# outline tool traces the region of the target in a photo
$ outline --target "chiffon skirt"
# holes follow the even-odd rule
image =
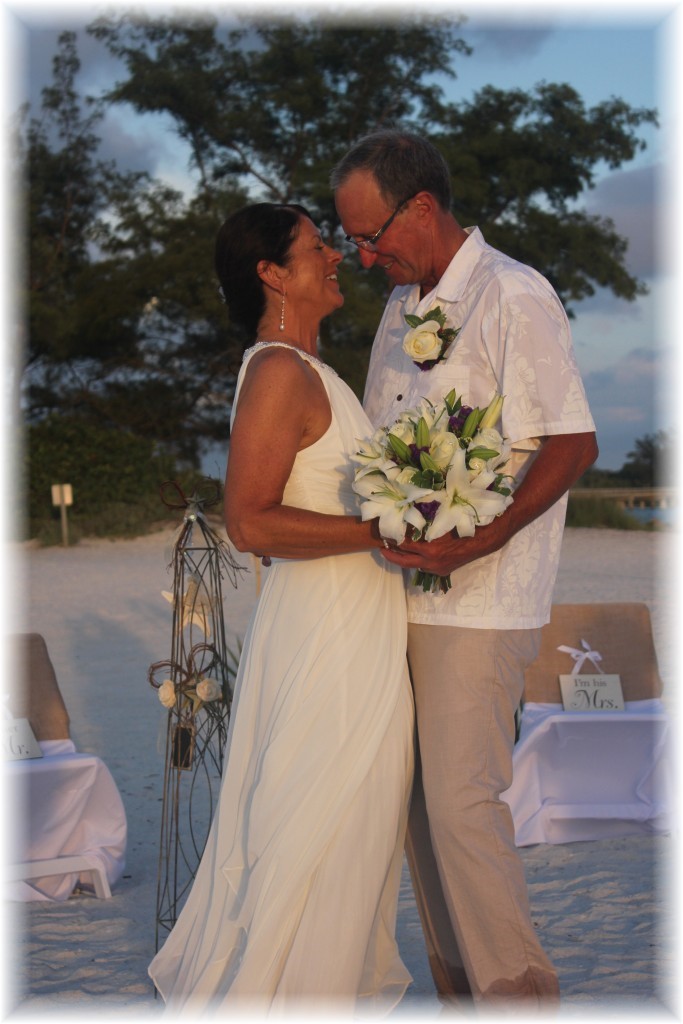
[[[398,1002],[411,978],[398,956],[394,933],[412,769],[413,705],[405,657],[405,596],[400,572],[370,552],[308,560],[273,562],[246,637],[236,685],[219,805],[191,893],[167,941],[150,966],[150,974],[171,1012],[218,1013],[243,1009],[262,1015],[295,1012],[328,1003],[335,1013],[385,1014]]]

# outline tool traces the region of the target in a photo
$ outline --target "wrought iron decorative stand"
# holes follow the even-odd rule
[[[205,493],[194,493],[187,499],[175,482],[167,482],[161,489],[162,500],[170,508],[184,509],[184,518],[172,541],[173,592],[164,594],[173,607],[171,659],[152,664],[147,677],[168,709],[156,913],[156,949],[164,932],[170,932],[193,880],[206,843],[220,787],[233,684],[239,655],[226,644],[223,608],[222,582],[226,576],[234,587],[243,568],[236,562],[228,545],[208,524],[204,510],[219,501],[220,491],[216,481],[207,481]],[[174,500],[167,498],[173,490]]]

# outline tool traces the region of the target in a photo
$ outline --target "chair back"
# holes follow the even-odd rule
[[[43,636],[37,633],[17,634],[10,638],[17,672],[9,697],[9,708],[15,718],[27,718],[38,741],[70,739],[69,716],[59,688],[55,672]]]
[[[594,604],[558,604],[552,606],[550,622],[542,628],[540,653],[525,673],[524,702],[562,703],[559,675],[570,675],[575,664],[570,655],[557,649],[561,644],[581,650],[583,640],[603,656],[600,666],[604,674],[619,674],[625,702],[661,697],[663,686],[658,669],[649,610],[644,603],[598,603]],[[587,661],[582,670],[584,674],[595,674],[595,667]]]

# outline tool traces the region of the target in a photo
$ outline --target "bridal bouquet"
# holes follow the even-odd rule
[[[363,441],[353,460],[359,464],[352,487],[361,498],[361,514],[363,521],[378,517],[381,536],[401,543],[407,534],[411,540],[434,540],[455,529],[460,537],[473,536],[477,526],[487,525],[512,502],[511,492],[512,478],[502,472],[511,452],[509,446],[496,428],[503,405],[503,396],[497,395],[484,410],[465,406],[453,390],[436,406],[424,398],[416,409],[404,411],[391,426],[378,429],[370,440]],[[450,576],[440,576],[418,570],[411,581],[425,591],[446,593],[451,587]]]

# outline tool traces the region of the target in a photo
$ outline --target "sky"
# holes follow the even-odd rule
[[[628,238],[627,268],[648,286],[648,294],[630,303],[604,291],[574,306],[573,334],[576,353],[597,428],[600,449],[599,468],[620,469],[635,440],[660,429],[673,430],[678,373],[677,340],[672,331],[679,266],[676,223],[680,222],[679,186],[672,171],[678,146],[677,124],[680,81],[675,71],[675,53],[680,51],[682,12],[679,3],[640,3],[574,0],[570,8],[559,2],[495,6],[486,0],[469,1],[430,8],[434,13],[465,14],[461,35],[473,48],[472,56],[456,58],[457,79],[442,83],[448,99],[465,102],[487,83],[503,89],[530,88],[541,81],[570,83],[589,106],[617,96],[636,108],[658,108],[659,126],[641,129],[648,148],[616,172],[600,167],[594,188],[582,196],[581,205],[590,213],[612,218],[619,233]],[[5,75],[5,105],[10,112],[28,97],[37,110],[42,86],[49,80],[57,35],[65,28],[79,29],[112,5],[84,4],[58,5],[15,2],[2,5],[5,46],[12,72]],[[146,170],[179,189],[191,186],[187,151],[163,116],[143,116],[117,107],[104,121],[102,157],[116,159],[119,166]],[[124,72],[102,45],[79,32],[80,85],[85,93],[98,94]],[[309,5],[302,1],[294,10],[355,12],[355,4]],[[246,9],[238,4],[195,3],[192,9],[231,13]],[[372,8],[380,18],[400,17],[402,5],[377,3]],[[134,8],[164,14],[179,8],[143,2]]]

